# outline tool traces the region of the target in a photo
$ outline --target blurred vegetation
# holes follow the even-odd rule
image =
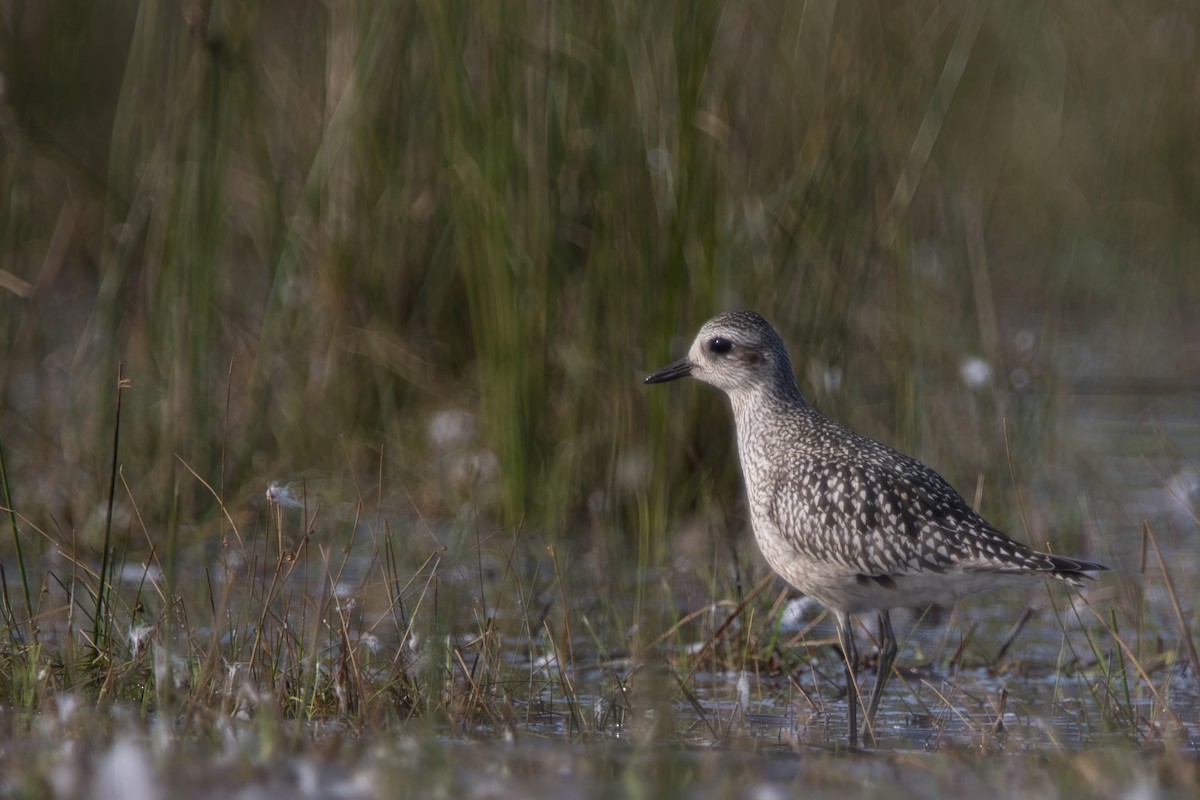
[[[781,328],[807,396],[832,416],[930,462],[1012,535],[1107,561],[1118,569],[1090,594],[1011,593],[990,618],[950,619],[939,642],[905,641],[922,672],[895,693],[906,716],[891,742],[979,749],[1054,743],[1063,720],[1078,728],[1066,744],[1116,741],[1193,751],[1195,620],[1189,609],[1193,516],[1108,535],[1103,494],[1146,449],[1142,438],[1092,470],[1059,442],[1064,408],[1081,392],[1128,393],[1133,417],[1151,392],[1200,392],[1199,9],[1176,3],[782,2],[715,0],[682,3],[178,1],[0,0],[0,614],[0,695],[11,762],[39,750],[27,787],[82,773],[133,718],[222,749],[229,730],[266,755],[303,749],[306,722],[344,724],[356,735],[397,723],[436,750],[451,736],[621,738],[655,762],[654,742],[738,743],[749,707],[781,710],[778,748],[840,737],[840,669],[813,621],[784,630],[786,594],[735,556],[749,552],[729,413],[719,393],[693,385],[644,390],[641,377],[684,353],[698,325],[720,309],[754,307]],[[1169,457],[1154,488],[1191,492],[1187,446],[1174,447],[1165,428],[1141,435]],[[1108,774],[1088,755],[1060,766],[1065,780],[1092,789]],[[1053,641],[1016,656],[1007,647],[1036,613]],[[1194,759],[1161,759],[1163,786],[1195,789]],[[707,779],[687,758],[654,774],[666,784]],[[623,786],[659,788],[634,769]]]
[[[146,519],[175,531],[183,520],[219,520],[216,501],[260,494],[273,479],[380,471],[430,518],[453,516],[465,497],[501,523],[566,534],[585,522],[630,534],[648,558],[661,558],[668,513],[693,508],[736,525],[737,470],[723,398],[698,388],[643,391],[639,377],[683,353],[697,325],[720,309],[754,306],[777,324],[792,347],[805,391],[831,415],[937,464],[968,494],[981,474],[990,488],[1010,486],[1001,421],[1008,418],[1017,459],[1036,459],[1047,409],[1064,386],[1054,344],[1068,330],[1120,361],[1127,343],[1154,326],[1196,333],[1200,239],[1196,8],[1175,3],[823,3],[711,0],[689,3],[108,2],[7,0],[0,8],[0,433],[15,508],[58,531],[90,530],[107,494],[118,361],[133,384],[124,396],[120,465]],[[453,492],[428,428],[443,410],[463,410],[479,419],[480,452]],[[996,376],[989,391],[970,394],[957,381],[961,360],[981,356]],[[1133,375],[1196,375],[1195,348],[1161,364],[1133,364]],[[1034,388],[1020,397],[1006,377],[1019,366]],[[1016,331],[1032,333],[1036,357],[1013,343]]]

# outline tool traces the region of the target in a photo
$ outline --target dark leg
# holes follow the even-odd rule
[[[878,666],[878,673],[866,715],[866,730],[874,741],[873,726],[876,713],[884,689],[891,676],[892,670],[898,649],[888,610],[879,610],[880,652]]]
[[[847,688],[848,717],[849,739],[851,749],[856,749],[858,745],[858,733],[857,714],[860,701],[860,695],[856,675],[858,656],[851,624],[851,618],[849,614],[837,613],[836,618],[838,632],[844,664]]]

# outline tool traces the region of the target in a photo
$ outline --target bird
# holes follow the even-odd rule
[[[1108,567],[1098,563],[1041,552],[1014,541],[979,515],[941,475],[919,461],[827,418],[802,396],[785,345],[776,330],[757,312],[744,310],[721,313],[702,325],[687,356],[647,376],[644,383],[655,384],[691,377],[721,389],[729,398],[735,422],[738,452],[754,537],[767,563],[779,577],[832,612],[837,629],[847,685],[849,745],[858,748],[857,712],[862,701],[856,677],[858,654],[851,625],[853,615],[877,612],[880,636],[878,673],[864,719],[864,736],[875,742],[874,718],[898,651],[889,609],[951,603],[967,595],[1031,579],[1052,578],[1077,587]]]

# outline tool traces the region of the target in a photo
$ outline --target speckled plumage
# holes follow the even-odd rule
[[[784,579],[834,612],[851,658],[853,642],[848,615],[874,610],[881,611],[881,626],[890,631],[887,609],[953,601],[965,595],[1024,578],[1054,577],[1076,585],[1088,572],[1105,569],[1098,564],[1037,552],[1007,537],[981,517],[940,475],[914,459],[831,421],[807,403],[801,395],[784,344],[771,326],[754,311],[724,312],[703,325],[687,357],[646,378],[650,384],[690,375],[727,392],[736,421],[738,447],[755,538],[769,565]],[[881,673],[867,718],[869,725],[886,675]],[[853,664],[848,662],[848,680],[853,682]]]

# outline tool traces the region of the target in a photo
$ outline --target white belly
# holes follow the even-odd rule
[[[832,562],[816,560],[796,550],[769,525],[761,524],[755,528],[756,540],[770,567],[791,585],[831,610],[855,614],[868,611],[904,607],[919,607],[934,604],[948,605],[967,595],[999,587],[1029,582],[1039,578],[1034,575],[1018,575],[951,569],[945,572],[918,572],[888,576],[888,580],[880,582],[862,575],[852,568]]]

